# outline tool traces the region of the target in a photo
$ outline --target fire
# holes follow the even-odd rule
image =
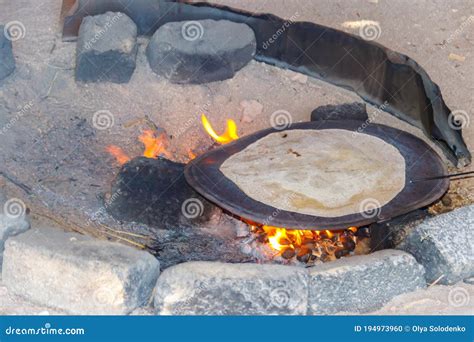
[[[149,158],[155,159],[162,155],[169,159],[172,159],[172,154],[167,150],[168,140],[167,136],[164,132],[158,135],[154,131],[150,130],[144,130],[138,139],[144,146],[143,156]],[[115,145],[110,145],[106,147],[106,151],[112,155],[120,165],[127,163],[131,158],[119,147]]]
[[[171,158],[171,154],[166,150],[166,146],[168,142],[166,135],[162,132],[158,137],[153,130],[145,130],[138,138],[140,142],[142,142],[145,148],[143,154],[143,156],[148,158],[155,159],[159,156],[163,155],[168,158]]]
[[[106,151],[115,157],[115,158],[120,165],[122,165],[130,161],[130,157],[119,147],[115,145],[110,145],[106,147]]]
[[[213,128],[204,114],[202,114],[201,120],[204,128],[209,135],[217,142],[221,144],[226,144],[238,139],[239,137],[237,131],[237,126],[235,122],[231,119],[227,119],[227,126],[226,130],[222,135],[218,135]]]
[[[324,230],[319,231],[313,230],[294,230],[264,225],[262,226],[252,226],[252,231],[259,237],[261,242],[267,242],[270,247],[279,255],[286,259],[291,259],[296,256],[297,260],[307,263],[320,259],[324,261],[328,260],[332,260],[348,254],[354,250],[356,245],[357,239],[356,235],[357,231],[357,227],[351,227],[347,229],[334,231]]]

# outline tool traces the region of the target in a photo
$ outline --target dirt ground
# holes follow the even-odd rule
[[[144,53],[148,40],[141,37],[136,70],[129,84],[79,84],[74,81],[75,44],[61,41],[59,20],[60,2],[55,0],[13,2],[1,0],[0,23],[16,21],[24,25],[24,37],[14,41],[14,52],[17,64],[16,72],[0,84],[0,127],[4,128],[1,137],[0,171],[10,179],[0,179],[7,197],[20,197],[35,213],[58,217],[72,225],[88,219],[100,210],[102,197],[109,189],[110,183],[119,167],[113,158],[104,150],[110,144],[121,146],[130,156],[140,155],[142,147],[136,137],[152,122],[173,136],[170,147],[176,160],[186,161],[190,148],[197,153],[213,144],[201,127],[200,114],[205,111],[217,131],[222,130],[228,117],[237,120],[241,136],[270,126],[270,115],[277,110],[289,111],[294,122],[307,121],[310,113],[316,106],[361,100],[352,93],[311,78],[253,61],[230,80],[202,85],[173,85],[151,72]],[[469,1],[436,2],[380,1],[233,1],[220,3],[257,12],[270,12],[293,20],[312,21],[357,34],[353,21],[370,20],[377,21],[381,29],[378,42],[412,57],[426,69],[434,81],[439,84],[448,105],[454,110],[465,110],[472,118],[474,77],[472,7]],[[474,178],[452,183],[452,191],[461,195],[455,197],[459,206],[474,202]],[[368,108],[374,120],[406,130],[423,138],[419,130],[387,114],[374,115],[374,108]],[[114,125],[104,130],[97,129],[92,121],[94,113],[103,109],[111,113]],[[262,105],[262,112],[251,122],[243,122],[245,102],[256,101]],[[469,149],[474,150],[474,125],[468,124],[463,133]],[[29,194],[12,184],[12,180],[31,189]],[[448,58],[453,52],[459,60]]]
[[[0,137],[0,171],[9,178],[0,177],[0,190],[8,197],[20,197],[32,211],[33,221],[44,220],[44,215],[61,219],[62,223],[70,223],[70,229],[97,213],[101,206],[101,196],[109,190],[110,183],[119,167],[105,149],[108,144],[119,145],[132,156],[141,154],[141,145],[136,138],[151,121],[172,135],[171,148],[176,160],[186,161],[189,147],[198,153],[213,143],[200,126],[200,113],[205,112],[218,131],[223,128],[228,117],[237,121],[240,136],[270,126],[270,115],[277,110],[289,110],[294,122],[307,121],[312,110],[319,105],[361,101],[356,95],[320,81],[253,61],[230,80],[203,85],[173,85],[151,72],[144,54],[148,39],[141,38],[136,70],[129,84],[77,84],[74,80],[75,44],[62,42],[60,38],[59,14],[61,2],[57,0],[0,0],[0,24],[18,20],[24,27],[24,37],[13,42],[17,68],[14,74],[0,83],[0,127],[7,128]],[[470,150],[474,151],[474,120],[472,116],[474,83],[474,10],[471,1],[408,1],[360,0],[344,1],[264,0],[248,1],[229,0],[215,2],[256,12],[268,12],[297,21],[311,21],[356,34],[358,30],[351,22],[363,20],[377,21],[382,29],[377,42],[414,58],[440,87],[446,102],[452,110],[461,110],[468,113],[470,122],[462,133]],[[453,182],[450,190],[458,206],[474,202],[474,178]],[[374,117],[374,122],[379,122],[403,129],[423,138],[419,130],[387,114]],[[93,114],[101,110],[106,110],[113,114],[113,126],[105,130],[97,130],[92,123]],[[251,122],[242,122],[245,101],[257,101],[263,106],[262,113]],[[17,185],[25,185],[32,191],[26,192]],[[153,234],[161,234],[147,228],[139,227]],[[472,165],[460,171],[474,170]],[[134,231],[135,227],[118,227]],[[369,114],[374,115],[374,109],[369,107]]]

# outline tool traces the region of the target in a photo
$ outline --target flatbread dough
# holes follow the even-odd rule
[[[281,210],[323,217],[337,217],[361,212],[383,206],[395,197],[405,186],[405,161],[397,148],[379,138],[361,133],[338,129],[312,130],[289,130],[270,134],[251,144],[241,151],[228,158],[220,167],[221,172],[232,181],[248,196],[255,200]]]

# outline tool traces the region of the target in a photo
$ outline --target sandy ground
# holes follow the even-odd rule
[[[177,160],[186,161],[189,147],[197,152],[210,146],[212,142],[201,129],[199,119],[201,112],[206,112],[217,130],[222,130],[228,117],[237,120],[241,136],[269,126],[271,114],[277,110],[288,110],[294,122],[307,121],[311,110],[320,105],[359,101],[356,95],[316,80],[253,61],[230,80],[203,85],[183,86],[173,85],[151,72],[144,55],[147,39],[140,39],[137,70],[127,85],[102,84],[82,85],[74,82],[74,64],[75,44],[61,42],[59,22],[60,1],[0,0],[0,24],[19,20],[25,27],[25,36],[13,43],[17,69],[11,77],[0,83],[0,127],[9,127],[0,137],[0,168],[15,180],[30,187],[33,192],[29,195],[0,177],[0,188],[9,197],[20,197],[35,214],[47,212],[79,223],[100,209],[100,196],[107,191],[119,165],[103,150],[109,144],[119,145],[132,156],[140,154],[141,146],[136,138],[141,130],[147,127],[146,116],[173,136],[171,148]],[[470,151],[474,151],[474,126],[472,117],[474,81],[474,21],[468,18],[474,15],[471,1],[386,1],[380,0],[326,1],[280,0],[242,1],[230,0],[217,2],[252,11],[267,12],[301,21],[311,21],[357,34],[359,30],[347,28],[342,24],[349,21],[372,20],[380,22],[381,32],[378,42],[414,58],[440,87],[450,109],[467,111],[471,122],[463,132]],[[453,192],[459,194],[462,204],[474,202],[474,179],[453,182]],[[114,125],[108,130],[97,130],[92,123],[93,114],[100,110],[106,110],[113,114]],[[251,122],[242,122],[245,101],[258,101],[263,107],[261,114]],[[373,120],[406,130],[421,137],[421,132],[389,115],[381,114]],[[447,313],[452,309],[442,304],[450,288],[433,287],[429,293],[434,293],[440,310]],[[4,288],[0,289],[0,307],[15,312],[18,302],[10,302]],[[395,312],[409,310],[401,304],[394,303]],[[472,165],[465,170],[474,170]]]

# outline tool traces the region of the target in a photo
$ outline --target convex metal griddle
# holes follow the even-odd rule
[[[185,168],[185,176],[188,183],[203,196],[217,205],[240,217],[256,223],[264,224],[270,217],[272,226],[283,227],[290,229],[332,230],[343,229],[353,226],[364,226],[371,223],[384,221],[428,205],[438,199],[447,191],[450,179],[444,178],[429,179],[435,177],[446,175],[446,167],[437,153],[422,140],[406,132],[380,124],[371,124],[364,129],[362,133],[377,137],[396,147],[404,158],[406,163],[405,174],[405,186],[399,194],[387,204],[381,207],[376,215],[367,215],[367,213],[359,213],[336,217],[322,217],[286,211],[259,202],[246,195],[243,191],[220,171],[220,167],[224,161],[234,154],[240,152],[248,146],[269,134],[280,131],[272,128],[260,131],[208,152],[191,161]],[[361,126],[364,121],[346,120],[327,120],[294,124],[286,130],[309,129],[317,130],[332,129],[342,129],[356,132]],[[421,182],[410,182],[414,179],[428,179]],[[313,147],[318,150],[318,145]]]

